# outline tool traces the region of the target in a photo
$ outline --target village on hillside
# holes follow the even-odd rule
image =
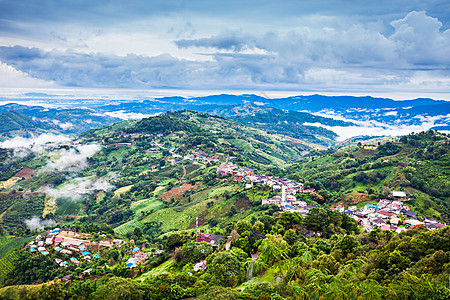
[[[369,232],[375,229],[394,231],[399,233],[412,227],[423,226],[430,230],[441,228],[447,226],[432,218],[426,218],[422,221],[418,220],[417,214],[411,210],[409,206],[404,203],[408,201],[406,193],[402,191],[392,191],[391,193],[393,200],[382,199],[376,204],[367,204],[358,210],[356,206],[350,206],[346,209],[341,204],[330,209],[346,214],[355,220],[359,226],[363,226],[364,229]],[[245,182],[247,188],[260,184],[272,187],[274,191],[281,190],[281,194],[278,194],[269,199],[262,199],[261,205],[270,204],[268,205],[276,204],[281,212],[290,211],[288,212],[297,213],[305,217],[314,206],[308,204],[304,201],[299,201],[295,198],[297,193],[310,193],[316,191],[313,189],[304,189],[304,184],[284,178],[262,175],[255,175],[253,169],[245,167],[240,167],[232,163],[228,162],[220,165],[217,169],[217,173],[223,176],[232,176],[236,182]]]
[[[112,249],[117,249],[126,244],[126,242],[120,239],[114,239],[108,238],[103,233],[98,240],[88,234],[75,232],[68,228],[63,230],[57,228],[47,231],[37,236],[25,246],[31,253],[35,253],[40,255],[49,256],[61,267],[66,267],[70,264],[79,265],[82,261],[89,262],[100,259]],[[150,252],[135,246],[129,249],[125,266],[129,268],[133,268],[146,261],[152,255],[160,255],[164,250],[158,250]],[[88,268],[81,273],[88,273],[92,270]],[[62,278],[62,281],[70,279],[69,275]]]

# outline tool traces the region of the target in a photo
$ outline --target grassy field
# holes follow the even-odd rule
[[[130,186],[125,186],[118,189],[114,191],[114,195],[116,196],[120,196],[122,194],[130,190],[131,189],[133,185],[128,185]]]
[[[186,170],[187,174],[189,174],[194,172],[200,168],[202,168],[202,166],[198,164],[188,164],[190,165],[186,165]]]
[[[45,204],[43,212],[43,214],[41,215],[45,216],[50,213],[55,213],[57,208],[56,202],[54,198],[50,196],[46,195],[45,198]]]
[[[227,141],[239,148],[241,148],[246,151],[253,151],[255,150],[251,143],[247,142],[246,140],[238,139],[231,139]]]
[[[211,198],[215,197],[216,195],[220,195],[227,191],[231,193],[235,191],[236,191],[237,187],[236,185],[229,185],[225,186],[213,189],[213,190],[208,193],[208,197]]]
[[[114,229],[115,232],[122,235],[126,235],[127,233],[131,232],[137,227],[143,228],[144,224],[137,220],[132,220],[128,222],[124,224],[123,224],[118,227]]]
[[[17,256],[13,251],[19,248],[33,239],[33,237],[19,238],[12,236],[1,236],[0,239],[0,282],[6,274],[13,268],[13,260],[17,258]]]
[[[0,259],[10,252],[17,249],[17,248],[21,247],[26,243],[27,243],[33,239],[32,237],[22,238],[17,238],[13,236],[1,236],[0,239]]]
[[[137,215],[144,211],[156,210],[162,207],[164,203],[160,200],[156,199],[145,199],[132,203],[131,208],[132,211]]]
[[[68,215],[73,216],[78,215],[83,205],[79,202],[71,199],[65,199],[61,198],[56,200],[57,208],[55,214],[60,216],[64,215]]]
[[[174,230],[181,230],[186,229],[193,220],[203,212],[206,208],[206,201],[201,201],[198,203],[190,203],[187,205],[183,205],[183,209],[177,208],[177,210],[171,208],[161,209],[154,212],[145,218],[146,221],[153,221],[162,222],[161,231]]]
[[[170,272],[170,268],[174,265],[175,261],[173,260],[167,260],[167,261],[149,271],[149,272],[142,274],[139,280],[144,280],[149,276],[155,276],[160,275],[164,273],[168,273]]]
[[[11,187],[17,182],[21,180],[21,178],[17,177],[11,177],[11,178],[5,181],[0,182],[0,188],[10,189],[9,188]]]

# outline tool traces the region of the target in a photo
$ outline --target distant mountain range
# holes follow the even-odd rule
[[[96,112],[91,109],[76,109],[78,108],[66,109],[46,108],[38,106],[31,106],[16,104],[7,104],[0,107],[0,138],[4,138],[16,136],[24,136],[46,132],[70,134],[80,133],[90,129],[97,128],[109,124],[120,121],[120,119]]]
[[[448,126],[450,122],[450,102],[423,98],[411,100],[396,101],[391,99],[385,98],[342,96],[335,97],[319,95],[299,96],[285,98],[269,99],[255,95],[231,95],[224,94],[202,97],[185,98],[181,97],[166,97],[149,100],[122,102],[117,105],[97,106],[98,109],[106,111],[118,111],[153,114],[170,110],[189,109],[216,114],[227,117],[247,115],[247,111],[235,109],[238,107],[268,107],[291,111],[302,111],[312,113],[321,113],[357,121],[375,121],[387,124],[420,125],[426,119],[432,117],[437,126]]]
[[[376,126],[390,129],[389,134],[400,128],[412,127],[410,131],[419,131],[429,129],[450,130],[450,102],[423,98],[411,100],[396,101],[388,98],[313,95],[271,99],[252,94],[236,95],[223,94],[200,97],[167,97],[151,99],[90,101],[90,99],[70,100],[72,107],[61,109],[11,104],[0,106],[0,113],[12,111],[20,112],[35,121],[30,128],[38,128],[66,133],[77,133],[116,122],[121,118],[140,118],[169,111],[186,110],[194,110],[233,119],[242,124],[276,133],[281,133],[297,138],[305,138],[320,135],[332,140],[336,138],[339,132],[333,128],[355,126],[356,130],[359,126]],[[54,95],[29,94],[33,99],[61,105],[63,101]],[[354,130],[353,136],[366,135],[365,131]],[[3,117],[1,123],[7,120]],[[87,107],[82,109],[78,106]]]

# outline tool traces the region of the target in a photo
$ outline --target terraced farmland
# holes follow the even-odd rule
[[[5,275],[13,269],[13,262],[16,258],[17,260],[17,254],[16,256],[15,252],[10,252],[0,260],[0,280],[2,280]]]

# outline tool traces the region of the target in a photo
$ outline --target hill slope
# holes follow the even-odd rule
[[[45,132],[72,134],[80,133],[90,129],[97,128],[107,124],[111,124],[121,120],[107,115],[100,114],[90,109],[66,109],[46,108],[38,106],[30,106],[15,104],[8,104],[0,106],[0,136],[8,137],[17,136],[26,136],[30,134],[39,134]]]
[[[348,147],[334,150],[330,149],[326,152],[291,167],[288,171],[311,183],[328,202],[340,202],[348,204],[389,197],[389,192],[393,190],[405,190],[411,197],[410,204],[419,212],[449,222],[450,218],[450,153],[448,137],[435,131],[428,131],[401,137],[396,141],[373,145],[367,144],[356,147]]]

